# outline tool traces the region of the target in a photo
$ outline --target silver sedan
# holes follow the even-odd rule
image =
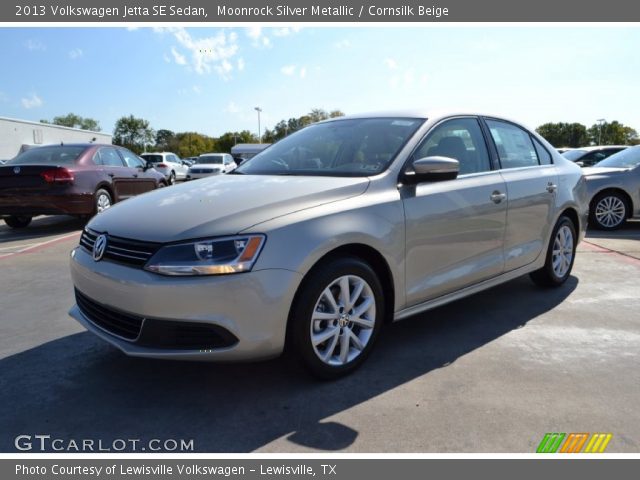
[[[598,163],[594,167],[582,169],[586,177],[590,204],[590,225],[602,230],[614,230],[620,228],[628,218],[640,215],[640,146],[635,146],[619,152]]]
[[[542,287],[559,287],[570,276],[577,245],[585,233],[587,215],[586,186],[580,168],[561,156],[541,136],[509,120],[474,114],[430,115],[421,111],[344,117],[314,124],[279,141],[231,173],[146,194],[112,207],[89,222],[70,261],[77,302],[69,313],[92,332],[132,356],[192,360],[244,360],[274,357],[288,347],[315,375],[331,378],[350,373],[368,357],[385,322],[402,319],[527,274]]]

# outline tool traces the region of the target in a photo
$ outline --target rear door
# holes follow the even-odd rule
[[[401,186],[400,191],[405,211],[406,245],[406,299],[409,306],[449,293],[498,275],[503,271],[503,242],[506,218],[505,184],[500,172],[492,169],[484,135],[477,117],[461,117],[447,120],[435,126],[427,135],[413,155],[415,159],[431,156],[442,156],[457,159],[460,163],[460,173],[457,179]]]
[[[507,202],[508,207],[504,249],[505,259],[505,272],[530,264],[546,251],[546,242],[552,227],[556,191],[558,183],[558,176],[550,154],[534,136],[518,125],[505,121],[487,118],[486,123],[498,154],[501,168],[500,172],[506,184]]]
[[[176,178],[181,179],[185,179],[188,170],[187,166],[183,165],[182,160],[174,154],[167,155],[167,159],[172,162],[176,174]]]
[[[116,147],[101,147],[94,157],[94,162],[100,164],[111,180],[111,185],[118,200],[122,200],[135,195],[136,187],[134,173],[131,169],[125,166],[123,158],[119,155]]]
[[[154,169],[145,170],[145,162],[132,152],[124,148],[119,148],[118,151],[122,157],[126,165],[131,172],[133,179],[133,189],[134,195],[147,192],[156,188],[156,177],[151,173]]]

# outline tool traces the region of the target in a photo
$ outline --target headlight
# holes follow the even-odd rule
[[[209,239],[195,241],[162,247],[147,263],[144,268],[149,271],[165,275],[181,275],[185,276],[230,274],[250,271],[259,255],[265,240],[264,235],[240,235],[238,236]]]

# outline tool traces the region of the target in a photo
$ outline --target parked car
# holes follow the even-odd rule
[[[577,245],[584,234],[587,221],[586,185],[580,168],[557,153],[542,137],[512,121],[480,115],[431,116],[426,113],[394,113],[336,118],[311,125],[281,140],[225,177],[215,176],[137,198],[98,216],[88,224],[70,261],[76,301],[69,314],[95,334],[132,356],[174,359],[230,361],[274,357],[287,346],[317,376],[333,378],[350,372],[366,360],[385,321],[399,320],[527,274],[539,285],[560,287],[570,276]],[[136,250],[135,255],[123,257],[122,250]]]
[[[567,147],[562,147],[560,148],[556,148],[556,151],[561,154],[563,154],[569,151],[573,150],[573,148]]]
[[[256,155],[264,150],[272,144],[268,143],[261,143],[259,144],[237,144],[232,147],[230,152],[234,159],[234,160],[238,166],[245,161],[252,158]]]
[[[8,226],[15,228],[27,227],[34,216],[46,214],[65,214],[83,217],[102,212],[114,203],[165,185],[164,176],[146,165],[137,155],[122,147],[87,143],[83,144],[53,145],[29,149],[0,167],[0,215]]]
[[[185,180],[189,168],[189,164],[180,159],[178,156],[170,152],[154,152],[152,153],[142,153],[140,156],[151,165],[156,170],[163,174],[169,185],[173,185],[178,180]]]
[[[236,169],[237,165],[230,154],[222,153],[208,153],[206,154],[200,155],[193,165],[189,167],[186,179],[191,180],[207,177],[208,176],[229,173]]]
[[[627,148],[627,146],[621,145],[608,145],[604,146],[592,146],[573,149],[566,151],[562,155],[582,167],[587,167],[592,166],[604,159]]]
[[[590,206],[589,211],[589,225],[602,230],[615,230],[623,226],[627,219],[640,215],[640,146],[634,146],[621,151],[598,163],[593,167],[584,169],[582,173],[586,176]]]

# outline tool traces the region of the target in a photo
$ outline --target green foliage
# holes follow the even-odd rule
[[[84,118],[74,113],[70,113],[63,116],[55,116],[51,122],[47,120],[40,120],[41,123],[51,124],[74,128],[99,132],[101,129],[99,122],[91,118]]]
[[[574,148],[588,145],[589,141],[589,137],[585,126],[579,123],[561,123],[546,123],[538,127],[536,131],[555,147],[570,147]]]
[[[113,140],[114,144],[123,146],[138,154],[142,153],[145,149],[147,144],[153,143],[154,139],[154,131],[150,126],[149,121],[140,118],[136,118],[132,115],[125,117],[121,117],[116,123],[114,131]]]
[[[624,125],[616,121],[608,122],[603,122],[594,124],[589,128],[588,133],[592,143],[598,145],[621,145],[634,144],[634,142],[638,140],[638,133],[632,128]]]

